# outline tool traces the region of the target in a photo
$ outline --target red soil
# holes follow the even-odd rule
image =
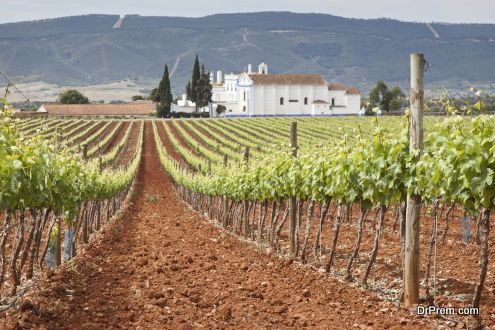
[[[187,134],[192,137],[192,139],[202,146],[202,147],[209,148],[210,148],[204,141],[200,139],[198,135],[194,132],[186,125],[184,121],[180,120],[178,123]]]
[[[188,163],[187,162],[182,155],[179,154],[169,138],[168,139],[167,133],[161,122],[156,123],[158,135],[162,143],[166,150],[166,153],[169,155],[185,168],[189,170],[189,171],[196,172],[197,170]]]
[[[445,218],[439,219],[436,265],[432,256],[430,279],[430,291],[433,291],[433,283],[434,265],[436,266],[437,290],[436,301],[439,306],[470,307],[471,299],[479,274],[479,247],[474,240],[475,224],[471,230],[471,242],[467,245],[461,241],[461,231],[459,219],[461,212],[456,212],[455,220],[450,220],[449,229],[444,243],[440,240],[445,227]],[[387,213],[381,238],[377,259],[369,278],[369,288],[385,299],[397,300],[400,292],[402,279],[399,228],[394,231],[395,213],[395,208]],[[332,275],[343,279],[348,260],[354,250],[357,233],[357,220],[359,210],[354,207],[352,223],[342,223],[339,233],[336,249],[336,253],[332,270]],[[495,251],[492,247],[495,243],[495,233],[491,233],[489,240],[489,258],[488,271],[482,296],[480,309],[485,323],[488,327],[495,327],[495,264],[490,261],[495,260]],[[371,254],[375,232],[376,212],[370,210],[364,229],[359,256],[356,260],[353,268],[354,284],[360,284]],[[421,267],[420,271],[421,281],[424,280],[428,255],[432,224],[431,216],[422,216],[420,228],[421,239],[420,256]],[[336,205],[332,205],[329,211],[323,227],[322,236],[323,252],[320,265],[325,265],[330,249],[334,233],[334,225],[335,219],[328,216],[333,213]],[[319,206],[316,206],[312,225],[307,254],[309,263],[318,264],[313,254],[314,239],[318,224]],[[283,252],[288,250],[288,227],[286,223],[281,234],[281,244]],[[299,231],[300,242],[304,237],[306,210],[303,209],[304,219]],[[424,285],[422,281],[420,294],[424,298]],[[469,321],[457,315],[454,319],[461,321]]]
[[[92,143],[88,144],[88,148],[90,148],[98,144],[98,142],[104,140],[115,128],[118,124],[118,122],[117,121],[113,121],[104,129]]]
[[[132,125],[131,132],[128,140],[113,163],[114,168],[118,168],[118,167],[127,165],[133,158],[135,154],[140,132],[141,124],[139,121],[135,121],[131,123]]]
[[[177,129],[173,123],[170,120],[165,122],[165,124],[168,125],[168,126],[175,137],[178,140],[182,147],[187,148],[191,153],[197,157],[201,157],[200,156],[194,148],[195,147],[190,146],[187,142],[182,136]]]
[[[0,319],[0,328],[83,329],[127,328],[138,329],[181,329],[204,328],[208,329],[299,328],[306,327],[330,329],[405,328],[421,329],[432,326],[430,321],[392,303],[381,300],[371,293],[348,285],[333,278],[260,251],[252,245],[239,240],[207,222],[204,217],[191,210],[176,194],[170,181],[163,171],[155,148],[151,123],[146,122],[143,160],[138,173],[136,190],[132,195],[129,207],[122,216],[82,253],[64,267],[43,277],[23,300],[19,309],[11,311]]]
[[[76,131],[73,132],[72,135],[76,135],[78,134],[89,127],[93,122],[91,121],[81,121],[81,123]]]
[[[72,143],[74,145],[79,145],[83,142],[89,137],[91,136],[97,131],[104,125],[104,124],[103,120],[96,125],[88,132]],[[76,134],[75,132],[74,134]]]
[[[196,122],[198,121],[192,121],[192,125],[200,132],[207,137],[214,141],[219,145],[222,147],[226,148],[230,148],[228,146],[223,143],[223,141],[218,139],[214,137],[201,126]]]
[[[122,139],[124,136],[131,122],[127,121],[125,121],[119,129],[117,133],[113,139],[111,141],[102,151],[103,154],[110,152]]]

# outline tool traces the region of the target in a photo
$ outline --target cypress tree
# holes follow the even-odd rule
[[[189,99],[191,99],[192,89],[191,83],[189,80],[186,86],[186,91],[187,99],[191,100]]]
[[[205,69],[203,64],[201,67],[200,79],[198,83],[197,96],[197,103],[196,101],[197,108],[201,108],[206,106],[211,103],[212,91],[212,87],[210,83],[209,75],[210,74],[205,72]]]
[[[189,98],[191,101],[196,102],[196,112],[198,108],[197,102],[198,100],[198,87],[199,81],[201,78],[199,59],[198,55],[196,55],[195,61],[194,63],[192,77],[191,82],[191,86]]]
[[[166,64],[165,67],[163,77],[160,83],[159,91],[160,103],[159,105],[160,109],[159,113],[160,117],[169,117],[171,105],[173,101],[173,95],[172,97],[170,82],[168,66]]]

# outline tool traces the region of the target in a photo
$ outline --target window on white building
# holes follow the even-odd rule
[[[243,112],[246,112],[246,106],[243,106]]]
[[[331,103],[332,106],[335,106],[335,98],[332,98]]]
[[[308,99],[306,96],[304,99],[304,105],[308,105]]]
[[[243,99],[245,103],[246,100],[246,91],[244,91],[243,94]]]
[[[284,99],[282,96],[280,99],[280,105],[284,105]]]

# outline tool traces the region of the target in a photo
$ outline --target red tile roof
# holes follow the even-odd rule
[[[346,91],[347,95],[348,94],[360,95],[360,91],[355,87],[348,87]]]
[[[347,87],[341,84],[335,83],[331,83],[328,85],[328,89],[331,90],[346,90],[347,88]]]
[[[249,74],[250,77],[254,85],[326,85],[326,82],[320,74]]]
[[[335,83],[331,83],[328,85],[328,89],[331,90],[346,91],[347,94],[354,94],[358,95],[360,94],[359,90],[355,87],[351,87],[345,86],[341,84]]]
[[[105,115],[109,116],[114,115],[118,116],[125,115],[149,115],[155,112],[155,106],[151,103],[129,103],[125,104],[71,104],[67,105],[63,104],[43,104],[38,111],[45,109],[48,115]]]

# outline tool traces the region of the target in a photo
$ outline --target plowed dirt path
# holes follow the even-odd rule
[[[130,204],[119,220],[99,236],[85,252],[61,269],[44,277],[18,310],[0,321],[0,328],[7,327],[58,329],[243,329],[287,328],[354,329],[380,328],[431,328],[427,321],[394,304],[382,301],[366,291],[351,287],[325,275],[264,253],[217,228],[184,204],[175,193],[172,184],[161,168],[154,143],[152,126],[148,121],[145,126],[144,156],[137,179],[137,189],[133,192]]]

